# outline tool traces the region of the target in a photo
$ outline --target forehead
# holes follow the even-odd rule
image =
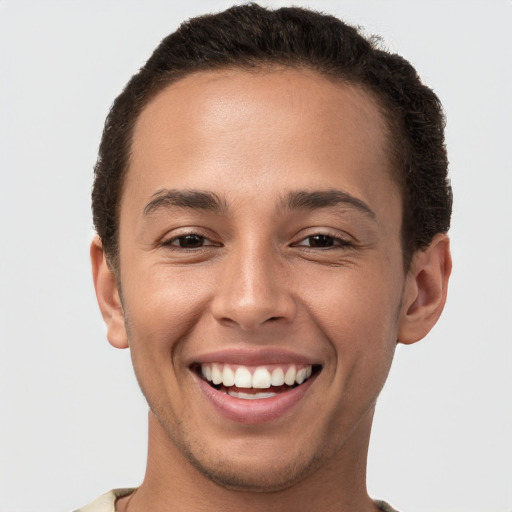
[[[147,198],[160,188],[207,188],[225,196],[234,187],[238,193],[266,193],[265,186],[271,180],[276,187],[290,188],[290,180],[296,180],[300,189],[339,188],[341,178],[345,179],[344,188],[361,196],[378,195],[379,181],[388,181],[391,176],[387,151],[386,124],[373,97],[358,86],[330,80],[311,71],[302,69],[268,69],[249,71],[229,69],[197,73],[181,79],[165,88],[144,108],[135,125],[129,170],[125,187]]]

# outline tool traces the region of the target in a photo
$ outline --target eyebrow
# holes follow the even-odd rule
[[[193,190],[185,190],[161,189],[156,192],[150,197],[154,198],[144,207],[143,213],[145,217],[157,209],[172,207],[197,209],[221,213],[227,210],[227,206],[224,200],[212,192]]]
[[[311,210],[336,206],[342,204],[351,206],[375,220],[376,216],[374,212],[365,202],[344,191],[336,189],[328,189],[330,190],[306,191],[299,191],[291,192],[286,195],[282,202],[282,207],[290,210],[303,209],[307,209]]]
[[[144,207],[143,213],[145,217],[157,209],[172,207],[197,209],[220,213],[225,213],[228,209],[226,202],[213,192],[196,190],[160,189],[150,197],[154,198]],[[341,204],[350,205],[375,220],[376,215],[366,203],[344,191],[337,189],[305,191],[291,191],[281,201],[281,208],[292,210],[308,209],[312,210],[336,206]]]

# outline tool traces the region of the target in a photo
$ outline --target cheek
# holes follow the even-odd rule
[[[186,340],[188,335],[197,324],[209,300],[210,293],[206,281],[198,275],[191,279],[190,272],[172,271],[162,266],[140,274],[143,278],[135,280],[131,288],[129,283],[125,292],[129,300],[125,307],[125,313],[128,335],[131,349],[137,353],[144,353],[151,358],[170,357],[180,348],[179,340]]]
[[[368,269],[364,272],[343,269],[323,281],[317,281],[316,291],[312,293],[312,287],[308,291],[310,310],[314,311],[313,316],[336,353],[336,364],[343,367],[343,373],[352,371],[352,367],[358,367],[363,374],[379,374],[387,372],[395,349],[398,324],[398,314],[400,306],[403,280],[399,275],[391,274],[388,269],[376,266],[375,270]]]
[[[186,279],[177,272],[171,272],[166,268],[154,269],[144,274],[144,278],[134,280],[133,286],[126,285],[126,296],[130,298],[125,306],[125,319],[134,371],[140,387],[152,409],[165,416],[162,403],[176,415],[183,404],[179,390],[183,384],[179,377],[183,374],[182,353],[197,326],[208,299],[208,288],[198,279]]]

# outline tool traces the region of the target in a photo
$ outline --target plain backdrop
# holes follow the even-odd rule
[[[79,507],[111,488],[138,485],[145,470],[147,408],[133,376],[128,352],[111,349],[95,302],[87,250],[93,234],[89,203],[93,166],[105,116],[113,99],[162,38],[188,17],[229,7],[234,1],[46,1],[0,0],[0,512],[61,512]],[[445,315],[426,339],[410,347],[399,347],[392,372],[378,406],[370,450],[368,484],[371,496],[385,499],[404,512],[484,512],[512,510],[512,227],[512,100],[512,0],[459,1],[324,1],[295,1],[334,14],[383,37],[388,48],[407,57],[442,100],[448,117],[447,140],[455,199],[452,232],[454,267]],[[287,2],[261,1],[261,5],[282,6]]]

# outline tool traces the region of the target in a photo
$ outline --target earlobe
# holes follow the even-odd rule
[[[427,335],[439,318],[445,305],[448,283],[452,265],[449,244],[449,238],[445,233],[436,235],[429,246],[424,250],[417,251],[414,256],[406,280],[399,323],[398,336],[398,342],[409,344],[415,343]]]
[[[117,348],[128,348],[128,339],[124,319],[124,313],[115,276],[108,264],[100,239],[97,235],[91,243],[90,254],[93,274],[93,278],[98,304],[105,323],[107,328],[107,338],[111,345]]]

